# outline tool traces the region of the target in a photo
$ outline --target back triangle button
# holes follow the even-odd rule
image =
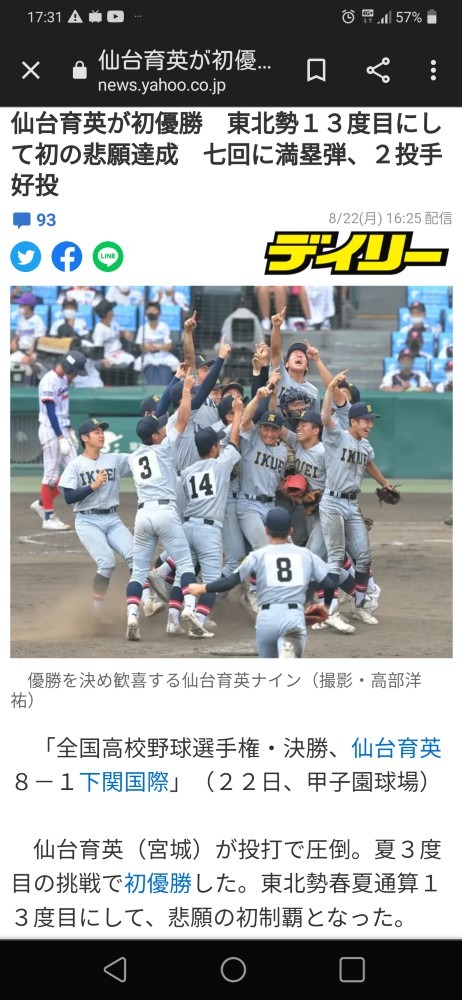
[[[126,982],[127,974],[127,961],[125,957],[121,957],[104,967],[104,971],[106,974],[120,982]]]

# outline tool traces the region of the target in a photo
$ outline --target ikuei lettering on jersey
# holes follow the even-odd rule
[[[253,463],[262,467],[280,471],[284,468],[284,460],[276,458],[268,453],[258,451],[256,455]]]
[[[364,465],[365,467],[369,460],[368,456],[360,451],[355,451],[352,449],[346,447],[342,449],[342,455],[340,456],[340,460],[349,464]]]

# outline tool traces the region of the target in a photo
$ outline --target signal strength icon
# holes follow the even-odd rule
[[[378,24],[391,24],[392,22],[393,14],[393,10],[389,10],[382,18],[377,21]]]

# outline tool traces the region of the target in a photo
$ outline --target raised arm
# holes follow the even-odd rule
[[[253,425],[253,421],[261,400],[265,399],[271,395],[273,389],[265,387],[259,388],[256,394],[247,405],[243,413],[241,427],[241,431],[245,432],[251,429]]]
[[[178,415],[175,424],[175,430],[180,434],[184,432],[189,421],[191,413],[191,404],[192,392],[195,382],[194,376],[191,373],[191,369],[190,367],[184,380],[182,395],[178,411]]]
[[[338,387],[338,383],[344,379],[349,369],[346,369],[332,378],[327,387],[322,406],[321,413],[321,417],[323,425],[328,428],[335,428],[335,422],[332,418],[332,408],[335,388]]]
[[[231,431],[229,441],[232,444],[238,449],[242,416],[244,409],[243,400],[236,396],[233,402],[233,419],[231,427]]]
[[[278,313],[276,313],[271,317],[272,321],[272,326],[270,342],[271,350],[271,363],[273,367],[280,364],[283,360],[282,349],[281,327],[285,319],[286,307],[285,307]]]
[[[186,366],[194,369],[195,361],[195,349],[193,335],[197,325],[197,311],[195,310],[192,316],[185,320],[184,324],[183,349],[184,358],[183,359]]]

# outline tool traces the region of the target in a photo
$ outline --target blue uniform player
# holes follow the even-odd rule
[[[131,570],[133,555],[133,536],[118,515],[119,495],[119,482],[121,477],[131,475],[127,454],[109,453],[103,455],[104,433],[110,425],[91,417],[79,426],[78,433],[84,452],[72,460],[63,471],[58,484],[66,503],[73,506],[75,517],[75,530],[82,544],[95,562],[97,567],[93,585],[93,607],[97,614],[101,610],[116,563],[115,554],[119,554],[124,559]]]
[[[267,512],[265,530],[268,544],[251,552],[241,564],[237,572],[230,576],[221,578],[207,584],[193,584],[190,589],[197,596],[206,593],[217,593],[232,589],[252,574],[256,574],[259,609],[256,620],[256,640],[258,656],[266,658],[299,658],[303,656],[307,634],[304,613],[306,590],[313,579],[326,589],[331,589],[333,582],[328,573],[328,565],[317,556],[289,541],[289,535],[291,531],[289,513],[281,508],[272,508]]]

